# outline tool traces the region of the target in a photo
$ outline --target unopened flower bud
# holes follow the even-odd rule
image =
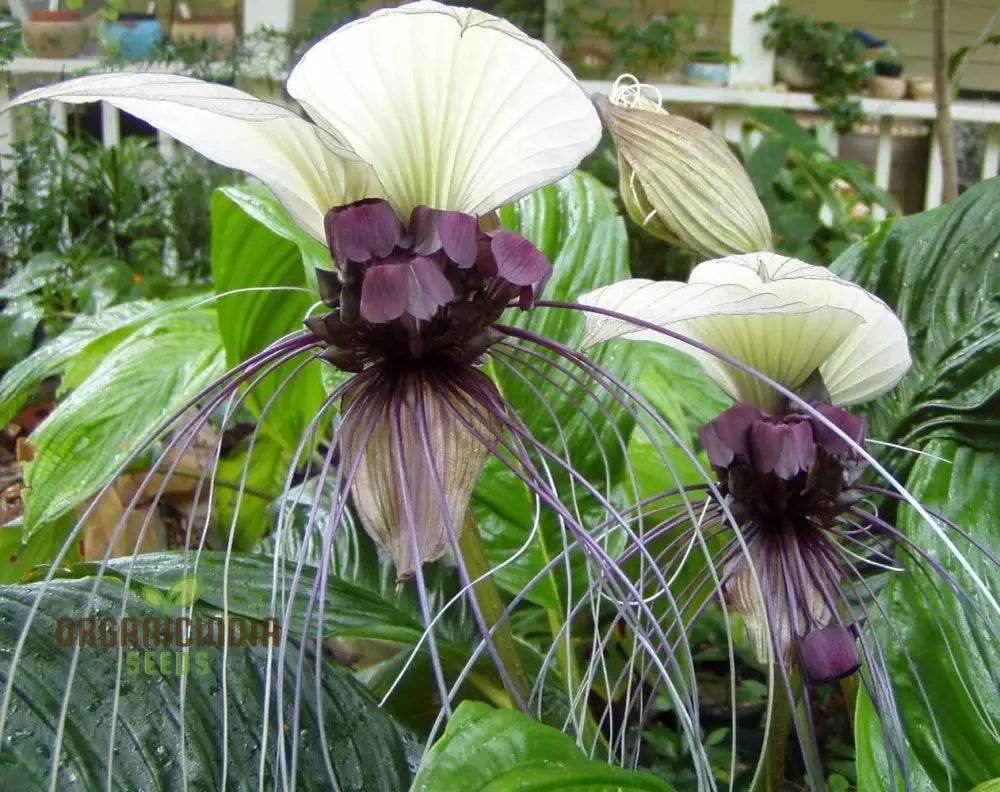
[[[746,172],[725,141],[703,126],[683,117],[667,113],[648,98],[616,91],[610,99],[598,95],[593,98],[606,127],[614,139],[619,155],[621,196],[627,211],[635,222],[653,235],[710,257],[772,249],[772,235],[767,215]]]

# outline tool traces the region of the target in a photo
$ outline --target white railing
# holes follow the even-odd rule
[[[673,105],[708,105],[714,108],[712,125],[716,132],[732,142],[740,141],[747,108],[769,107],[795,111],[814,111],[818,108],[810,94],[724,87],[702,87],[673,84],[656,84],[656,88],[666,103]],[[926,167],[925,208],[933,208],[941,203],[942,172],[939,141],[935,126],[936,110],[933,101],[887,100],[863,97],[861,101],[864,112],[879,124],[874,167],[876,185],[888,190],[893,148],[893,122],[897,119],[923,119],[932,123],[930,154]],[[981,174],[983,180],[996,175],[1000,169],[1000,103],[957,101],[952,106],[953,120],[986,125],[986,142]],[[8,65],[6,72],[14,76],[22,75],[62,77],[101,67],[101,61],[91,58],[78,58],[66,60],[18,57]],[[101,138],[105,146],[114,146],[120,141],[120,118],[118,109],[103,102]],[[11,113],[0,114],[0,164],[10,159],[13,130]],[[65,132],[67,128],[66,104],[50,103],[50,119],[55,129]],[[591,92],[608,94],[613,83],[592,81],[583,83]],[[169,136],[159,132],[159,148],[169,158],[175,144]],[[0,79],[0,108],[7,103],[7,79]],[[834,135],[825,142],[831,153],[838,154],[839,139]]]
[[[817,111],[817,106],[810,94],[764,90],[751,90],[726,87],[701,87],[673,84],[655,84],[654,88],[660,92],[666,105],[710,105],[714,108],[712,124],[714,131],[734,143],[741,139],[743,124],[747,119],[746,109],[756,107],[766,107],[797,111]],[[879,125],[874,168],[876,185],[888,190],[893,147],[893,122],[898,119],[920,119],[930,121],[932,126],[930,153],[926,167],[925,210],[940,205],[943,180],[939,140],[936,128],[936,107],[931,101],[892,100],[860,97],[863,111]],[[980,177],[986,179],[997,175],[1000,168],[1000,103],[957,101],[951,106],[954,121],[986,125],[986,142]],[[592,92],[608,94],[613,84],[609,82],[584,82],[585,87]],[[834,134],[825,144],[835,156],[839,148],[839,138]]]

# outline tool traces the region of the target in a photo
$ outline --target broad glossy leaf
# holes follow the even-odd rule
[[[862,689],[859,693],[854,719],[857,779],[858,789],[867,792],[904,792],[906,788],[903,779],[897,775],[897,782],[894,788],[891,783],[892,772],[885,751],[883,730],[877,713],[868,695]],[[910,792],[938,792],[938,788],[928,779],[926,772],[912,751],[908,749],[908,759],[907,770]]]
[[[494,709],[481,703],[465,702],[456,709],[443,737],[427,752],[415,778],[411,792],[543,792],[671,792],[671,787],[654,775],[645,772],[629,771],[600,762],[588,760],[570,737],[557,729],[543,725],[516,711]]]
[[[32,257],[9,278],[0,285],[0,299],[12,299],[39,291],[51,285],[57,285],[62,278],[67,274],[68,267],[64,258],[57,253],[45,252]]]
[[[629,276],[627,238],[623,219],[618,213],[611,191],[589,174],[577,171],[561,181],[532,194],[501,211],[502,222],[531,240],[552,263],[553,273],[541,296],[545,299],[573,302],[584,292]],[[561,426],[574,459],[574,467],[588,477],[604,476],[604,464],[598,446],[605,449],[613,466],[623,453],[616,443],[614,429],[626,430],[631,425],[604,390],[574,369],[583,382],[577,384],[541,362],[524,358],[543,370],[540,374],[519,368],[532,385],[493,362],[490,371],[507,401],[515,407],[535,437],[561,454],[564,442],[555,424]],[[540,308],[528,312],[516,311],[506,313],[503,321],[578,350],[586,320],[582,311],[548,308]],[[608,344],[587,353],[592,360],[627,380],[635,374],[638,357],[629,345]],[[610,422],[595,405],[595,399],[585,393],[590,388],[616,418]],[[596,424],[598,434],[596,438],[584,415]],[[540,351],[535,345],[524,343],[524,348]],[[544,406],[554,409],[554,418]]]
[[[627,239],[624,225],[609,191],[592,176],[578,172],[501,210],[503,223],[530,239],[553,263],[553,275],[542,295],[546,299],[574,302],[580,293],[628,276]],[[516,366],[526,380],[492,360],[487,367],[504,396],[527,425],[533,437],[566,460],[602,493],[624,479],[623,452],[616,431],[626,442],[632,424],[626,414],[602,388],[570,365],[580,382],[574,382],[544,362],[520,353],[518,357],[539,370]],[[474,495],[474,508],[486,541],[488,558],[494,567],[511,559],[530,537],[536,510],[523,485],[494,460],[490,460]],[[499,583],[512,592],[519,592],[566,544],[549,509],[545,509],[543,528],[528,550],[498,573]],[[586,320],[580,311],[537,307],[531,312],[507,312],[505,322],[578,349]],[[590,352],[593,360],[628,381],[633,378],[640,356],[628,345],[609,344]],[[557,609],[566,587],[555,577],[532,592],[532,600]],[[561,492],[568,493],[567,476],[548,460]],[[573,575],[578,589],[587,585],[583,574]],[[583,510],[589,497],[577,482]],[[524,350],[542,351],[533,344],[520,343]]]
[[[62,518],[42,527],[26,542],[22,542],[23,520],[19,518],[0,526],[0,584],[10,584],[20,582],[35,566],[47,564],[56,556],[77,521],[71,512]],[[70,546],[64,559],[64,563],[73,563],[79,559],[79,554],[76,544]]]
[[[284,212],[267,191],[233,187],[217,190],[212,199],[212,262],[213,280],[218,298],[215,302],[220,332],[225,347],[227,364],[234,367],[286,334],[302,330],[302,322],[311,306],[317,301],[315,287],[305,279],[301,249],[287,237],[294,233]],[[281,392],[271,406],[261,426],[261,431],[293,454],[302,433],[317,412],[325,394],[320,379],[320,363],[311,363],[286,383],[299,364],[299,359],[280,366],[251,391],[246,404],[258,417],[280,387]],[[228,294],[238,289],[266,289]],[[267,291],[267,287],[283,287],[279,290]]]
[[[268,435],[259,435],[251,445],[249,439],[244,441],[234,453],[219,461],[214,479],[213,503],[221,535],[227,537],[233,529],[233,547],[238,551],[247,551],[273,527],[269,510],[272,500],[280,493],[285,483],[292,454]]]
[[[6,425],[17,413],[41,382],[48,377],[58,374],[72,358],[92,345],[104,344],[102,353],[110,350],[137,329],[177,312],[186,310],[202,297],[198,295],[164,301],[137,301],[114,306],[103,311],[97,316],[79,316],[68,329],[9,370],[0,381],[0,425]],[[77,378],[77,383],[85,377]]]
[[[341,790],[356,792],[393,792],[408,789],[409,775],[405,752],[397,729],[368,693],[343,668],[324,661],[319,699],[312,679],[315,657],[304,658],[310,682],[302,686],[300,728],[278,729],[274,654],[268,671],[268,648],[229,645],[224,678],[222,649],[205,645],[192,647],[189,653],[152,646],[140,638],[139,647],[125,649],[120,670],[116,647],[83,645],[70,691],[55,788],[105,789],[111,760],[111,789],[120,792],[139,790],[222,789],[257,790],[260,761],[266,782],[289,770],[276,767],[275,739],[283,740],[289,757],[290,733],[299,737],[295,788],[303,790],[325,790],[331,787],[321,745],[326,747]],[[90,616],[116,624],[124,603],[126,616],[163,618],[163,613],[124,589],[116,579],[105,582],[91,600],[94,579],[52,581],[45,585],[38,611],[30,627],[21,662],[14,672],[14,689],[0,750],[4,789],[46,789],[53,769],[55,735],[73,651],[58,642],[90,603]],[[13,647],[42,588],[40,584],[0,588],[0,646]],[[285,664],[285,724],[291,724],[294,683],[298,672],[298,650],[291,644]],[[262,748],[266,676],[272,674],[266,748]],[[12,652],[0,653],[0,685],[11,677]],[[190,614],[195,621],[219,616],[218,611],[199,605]],[[98,629],[97,636],[121,635]],[[229,710],[224,729],[222,708]]]
[[[105,357],[90,377],[72,392],[31,435],[37,452],[34,461],[25,467],[25,481],[29,488],[25,493],[25,539],[29,540],[35,531],[83,501],[113,477],[129,454],[166,418],[223,371],[223,357],[212,309],[194,309],[183,313],[170,322],[159,324],[151,334],[134,334]]]
[[[318,571],[313,567],[304,565],[294,597],[291,591],[296,565],[291,560],[278,564],[277,587],[274,582],[274,561],[268,557],[231,553],[227,564],[226,553],[203,551],[196,564],[179,552],[153,553],[110,561],[106,566],[112,576],[129,579],[132,583],[161,589],[165,592],[182,577],[196,574],[200,585],[198,596],[202,603],[255,619],[262,619],[277,614],[290,634],[301,635],[305,632],[310,595],[318,581]],[[322,634],[332,637],[348,636],[377,639],[411,646],[421,636],[423,626],[404,598],[398,603],[344,578],[329,575],[326,584]],[[76,576],[93,574],[97,567],[92,564],[78,564],[65,573]],[[467,651],[444,641],[444,652],[454,659],[467,657]],[[313,634],[319,610],[316,605],[308,624]],[[271,607],[272,592],[277,592],[276,605]]]
[[[897,388],[870,410],[872,437],[913,446],[929,435],[953,437],[970,446],[1000,451],[1000,223],[1000,178],[993,178],[971,188],[955,201],[933,210],[885,224],[877,234],[847,250],[830,268],[881,296],[899,314],[910,336],[914,367]]]
[[[16,299],[7,303],[0,312],[0,336],[3,340],[3,345],[0,349],[0,372],[8,369],[27,356],[31,350],[37,326],[42,319],[43,313],[39,306],[27,299]]]
[[[988,600],[937,534],[909,508],[899,510],[899,526],[972,596],[971,603],[952,594],[934,574],[934,584],[907,563],[910,574],[892,576],[882,597],[897,634],[883,630],[888,663],[906,735],[914,758],[938,790],[965,789],[1000,775],[1000,751],[996,751],[1000,724],[1000,618]],[[940,438],[929,443],[926,451],[946,461],[922,455],[915,465],[906,484],[909,490],[922,504],[946,513],[995,556],[1000,556],[1000,454],[970,449]],[[1000,590],[1000,568],[952,532],[951,537],[994,598]],[[884,766],[885,760],[876,747],[871,761]]]

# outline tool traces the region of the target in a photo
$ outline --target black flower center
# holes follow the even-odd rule
[[[738,520],[763,530],[784,530],[790,526],[799,531],[826,527],[858,499],[851,487],[864,469],[864,463],[851,445],[816,417],[801,413],[767,415],[747,404],[737,404],[700,429],[700,439]],[[859,445],[865,438],[866,421],[831,405],[819,403],[812,406],[823,416]]]
[[[522,308],[530,308],[552,269],[542,253],[519,234],[495,227],[495,223],[466,214],[416,206],[405,228],[387,202],[373,198],[330,210],[325,221],[327,240],[337,270],[317,270],[321,296],[332,312],[307,320],[305,325],[329,345],[322,357],[341,369],[358,372],[371,362],[405,362],[447,357],[463,364],[471,363],[500,337],[491,327],[511,300],[518,300]]]

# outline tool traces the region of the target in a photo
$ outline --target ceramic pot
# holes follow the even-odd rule
[[[126,59],[140,60],[149,58],[157,44],[163,40],[163,28],[159,20],[154,16],[139,14],[121,14],[115,21],[101,20],[98,26],[98,37],[105,50]]]
[[[906,80],[900,77],[890,77],[879,75],[875,75],[872,79],[872,93],[877,98],[896,100],[903,98],[906,92],[907,85]]]
[[[171,27],[170,36],[173,41],[202,40],[218,44],[228,44],[234,42],[236,35],[236,29],[233,19],[229,17],[200,16],[187,19],[175,19]]]
[[[932,78],[924,76],[916,76],[908,78],[908,88],[909,94],[914,100],[921,101],[930,101],[934,99],[934,84]]]
[[[688,84],[696,86],[711,87],[725,86],[728,81],[729,67],[728,63],[713,61],[696,61],[688,62],[685,66],[685,79]]]
[[[31,47],[37,56],[43,58],[72,58],[79,54],[89,39],[89,27],[76,11],[33,11],[30,19],[23,21],[22,31],[25,44]]]
[[[775,76],[794,90],[810,91],[818,87],[820,83],[819,69],[816,64],[805,62],[787,55],[777,55],[775,59]]]

